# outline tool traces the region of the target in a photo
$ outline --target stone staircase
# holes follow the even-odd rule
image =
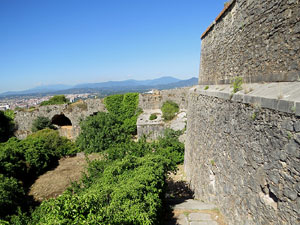
[[[226,225],[225,221],[223,217],[215,205],[211,204],[205,203],[199,200],[193,199],[193,193],[188,187],[183,169],[183,165],[180,165],[176,174],[170,174],[167,181],[168,186],[166,196],[166,202],[164,202],[165,208],[165,218],[163,224],[168,225]]]

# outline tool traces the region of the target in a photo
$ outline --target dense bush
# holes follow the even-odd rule
[[[11,138],[7,142],[0,144],[0,173],[6,175],[4,176],[13,177],[20,179],[24,178],[27,172],[27,170],[24,152],[25,152],[21,141],[20,141],[15,138]]]
[[[137,118],[141,111],[137,108],[138,104],[138,93],[130,93],[122,95],[115,95],[109,96],[104,99],[105,105],[109,112],[108,113],[100,112],[93,116],[90,116],[80,123],[81,128],[81,132],[76,142],[80,149],[88,153],[95,152],[101,152],[107,149],[111,146],[116,144],[121,143],[127,142],[131,138],[132,134],[136,134],[136,124]]]
[[[116,116],[112,115],[111,113],[100,112],[96,114],[98,115],[88,117],[86,120],[81,123],[81,132],[79,136],[76,141],[80,149],[86,152],[100,152],[106,149],[113,144],[121,142],[128,140],[128,135],[123,131],[121,122],[117,120]]]
[[[157,220],[157,216],[161,208],[161,199],[166,171],[165,166],[166,159],[159,156],[148,156],[140,158],[128,156],[121,160],[117,160],[103,166],[103,161],[94,161],[90,169],[89,177],[94,181],[89,183],[83,181],[84,188],[75,188],[66,192],[61,196],[56,199],[52,199],[43,203],[32,215],[33,220],[31,224],[147,224],[156,224]]]
[[[181,163],[183,160],[184,146],[178,140],[179,132],[167,130],[164,137],[153,143],[148,143],[143,139],[137,142],[129,141],[125,143],[121,143],[111,146],[104,154],[106,157],[102,160],[96,160],[89,163],[88,171],[80,183],[76,184],[60,197],[43,202],[41,206],[35,210],[32,216],[31,224],[158,224],[158,220],[160,213],[164,191],[164,184],[166,175],[168,171],[175,171],[176,163]]]
[[[0,218],[4,219],[6,216],[12,214],[16,212],[17,206],[21,204],[24,198],[25,194],[23,188],[20,183],[16,179],[11,177],[7,177],[0,173]]]
[[[0,111],[0,142],[4,142],[8,140],[13,134],[14,129],[14,125],[13,118],[10,117],[8,113],[8,117],[3,111]]]
[[[37,175],[40,174],[52,165],[56,161],[61,157],[67,155],[72,154],[74,150],[75,146],[71,141],[64,137],[59,136],[59,132],[54,130],[48,129],[44,129],[33,134],[27,137],[24,141],[25,160],[28,165],[31,172],[32,173]]]
[[[117,120],[121,122],[122,124],[123,131],[129,134],[136,134],[136,124],[137,118],[141,112],[141,109],[138,108],[138,93],[126,93],[128,94],[120,95],[114,95],[106,97],[104,100],[105,105],[109,112],[110,113],[116,116]]]
[[[49,118],[41,116],[39,116],[33,121],[32,128],[32,132],[34,132],[47,128],[53,129],[56,127],[54,127],[49,119]]]
[[[165,101],[167,102],[164,102],[161,109],[163,114],[162,116],[164,119],[165,120],[172,120],[175,116],[178,111],[179,111],[179,107],[175,102],[169,101]]]
[[[64,104],[69,102],[69,100],[63,95],[57,95],[55,96],[54,96],[47,101],[43,101],[40,105],[41,106],[51,105]]]

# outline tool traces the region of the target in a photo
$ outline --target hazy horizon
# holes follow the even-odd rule
[[[91,0],[87,1],[73,0],[60,1],[56,0],[46,1],[31,0],[27,1],[15,0],[17,1],[1,1],[0,6],[0,92],[26,90],[42,85],[50,85],[57,84],[74,85],[82,83],[94,83],[132,79],[139,80],[153,79],[165,76],[171,76],[180,79],[187,79],[198,76],[200,57],[201,35],[223,8],[224,1],[204,2],[193,0],[181,1],[177,0],[144,2],[135,0],[123,1],[99,1]]]

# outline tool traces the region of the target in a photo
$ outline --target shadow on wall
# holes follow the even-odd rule
[[[59,115],[52,116],[54,117],[52,118],[51,122],[53,125],[62,126],[72,126],[71,120],[63,114],[59,114]]]

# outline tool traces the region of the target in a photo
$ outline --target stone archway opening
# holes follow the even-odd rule
[[[59,132],[61,136],[67,137],[69,139],[73,139],[74,137],[74,135],[72,123],[70,119],[63,114],[59,114],[54,116],[53,117],[51,121],[52,124],[57,127]]]
[[[63,114],[61,114],[53,116],[52,120],[51,121],[53,125],[56,125],[60,127],[65,126],[72,126],[71,120]]]

